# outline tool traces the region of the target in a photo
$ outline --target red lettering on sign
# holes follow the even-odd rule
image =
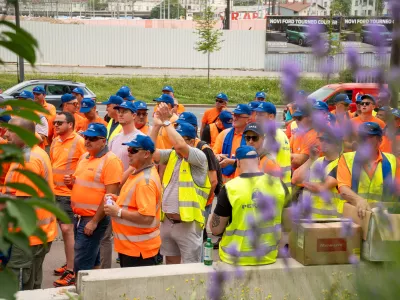
[[[231,20],[238,20],[239,13],[237,12],[233,12],[231,15],[232,19],[231,17]]]
[[[257,19],[258,17],[258,13],[256,12],[254,12],[252,17],[253,19]]]
[[[250,14],[246,12],[244,15],[243,19],[250,19]]]
[[[330,239],[317,239],[317,252],[336,252],[347,251],[347,244],[346,239],[338,238],[334,238]]]

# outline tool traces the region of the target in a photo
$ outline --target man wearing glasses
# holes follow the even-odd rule
[[[108,148],[106,139],[107,135],[107,130],[104,124],[98,123],[91,123],[88,128],[83,134],[85,141],[85,145],[88,155],[82,156],[73,175],[64,175],[64,182],[67,187],[72,189],[71,198],[71,204],[74,215],[74,223],[75,246],[74,269],[75,274],[82,270],[88,270],[100,267],[100,243],[110,222],[109,217],[104,214],[104,196],[107,194],[117,194],[122,177],[123,169],[120,159],[113,153]]]
[[[84,139],[74,131],[75,121],[73,114],[66,111],[58,112],[53,123],[54,127],[54,131],[57,136],[52,143],[49,154],[53,169],[54,194],[57,203],[66,213],[73,222],[74,216],[71,206],[71,190],[64,184],[64,175],[72,175],[75,171],[80,157],[86,152]],[[61,276],[61,278],[55,281],[53,285],[57,287],[73,285],[75,283],[74,262],[74,228],[73,224],[65,224],[59,221],[59,223],[62,233],[66,258],[66,263],[62,266],[54,271],[54,275]],[[64,102],[64,108],[70,102]]]
[[[146,103],[142,101],[138,101],[134,102],[137,112],[135,120],[135,125],[136,129],[140,130],[143,134],[148,135],[149,133],[148,114],[148,108]]]
[[[60,108],[61,108],[63,112],[67,112],[73,115],[75,120],[75,126],[74,131],[79,132],[83,131],[85,120],[84,118],[80,116],[77,112],[78,111],[79,103],[78,99],[72,94],[64,94],[61,98],[61,103]],[[55,134],[56,136],[56,131]]]
[[[211,124],[216,122],[219,116],[222,111],[227,109],[228,96],[227,95],[223,93],[219,93],[216,97],[215,103],[215,107],[205,111],[203,116],[202,121],[200,132],[200,136],[201,136],[205,126],[208,124]]]
[[[376,117],[373,116],[373,112],[376,105],[376,101],[374,97],[371,95],[367,94],[362,96],[361,97],[361,101],[359,104],[361,112],[362,113],[358,116],[352,119],[352,123],[354,131],[357,132],[359,127],[362,123],[368,122],[372,122],[376,123],[383,129],[385,128],[386,124],[381,120]]]
[[[114,234],[114,246],[120,260],[120,264],[122,268],[155,265],[158,252],[161,245],[161,241],[159,228],[160,224],[162,188],[159,176],[156,168],[153,162],[153,155],[155,151],[155,145],[149,136],[139,135],[134,139],[127,143],[122,144],[126,146],[130,165],[135,169],[129,175],[121,190],[119,197],[115,195],[111,195],[116,202],[112,205],[105,204],[104,208],[106,215],[112,217],[112,226]]]

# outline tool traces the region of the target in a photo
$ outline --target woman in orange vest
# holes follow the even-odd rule
[[[119,197],[114,194],[105,196],[111,196],[117,203],[105,203],[104,208],[105,214],[112,217],[112,225],[114,236],[114,246],[120,260],[120,266],[123,268],[155,265],[158,252],[161,245],[161,241],[159,228],[161,212],[161,202],[162,190],[160,178],[152,158],[156,147],[150,137],[142,135],[138,135],[135,139],[128,143],[122,143],[128,147],[129,164],[136,170],[128,176],[128,178],[121,190]]]

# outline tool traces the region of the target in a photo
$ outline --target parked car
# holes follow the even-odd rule
[[[294,42],[300,46],[304,46],[307,45],[307,31],[308,25],[301,25],[289,24],[286,29],[286,38],[288,43],[293,42]]]
[[[9,100],[15,98],[24,90],[32,91],[34,87],[38,86],[42,86],[46,91],[46,101],[54,105],[58,109],[61,103],[61,96],[67,93],[71,93],[74,88],[79,87],[83,89],[85,98],[91,98],[96,102],[96,95],[83,83],[65,80],[28,80],[20,83],[4,91],[1,95],[5,100]]]
[[[308,98],[322,101],[326,102],[329,106],[330,110],[334,109],[334,100],[336,96],[341,93],[346,93],[353,102],[355,102],[358,94],[369,94],[374,96],[378,96],[380,88],[378,84],[374,83],[339,83],[337,84],[331,84],[324,86],[310,94]]]
[[[377,32],[378,32],[382,39],[385,43],[388,46],[392,44],[392,35],[385,25],[381,24],[366,24],[362,26],[360,36],[362,44],[363,43],[374,45],[376,44],[376,38],[373,33],[374,27]]]

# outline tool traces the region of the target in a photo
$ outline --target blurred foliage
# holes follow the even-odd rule
[[[333,13],[335,15],[345,16],[349,16],[351,13],[352,0],[333,0],[331,3],[330,7],[331,13]]]
[[[339,72],[339,82],[347,83],[354,82],[355,82],[355,79],[353,75],[353,71],[349,69],[345,69],[345,70]]]
[[[164,8],[165,10],[165,19],[168,19],[168,3],[170,3],[170,19],[180,19],[181,16],[186,17],[186,11],[184,7],[182,6],[178,0],[173,0],[169,1],[163,1],[152,9],[150,14],[150,18],[155,19],[160,19],[160,10],[161,8],[162,16],[164,15]]]

